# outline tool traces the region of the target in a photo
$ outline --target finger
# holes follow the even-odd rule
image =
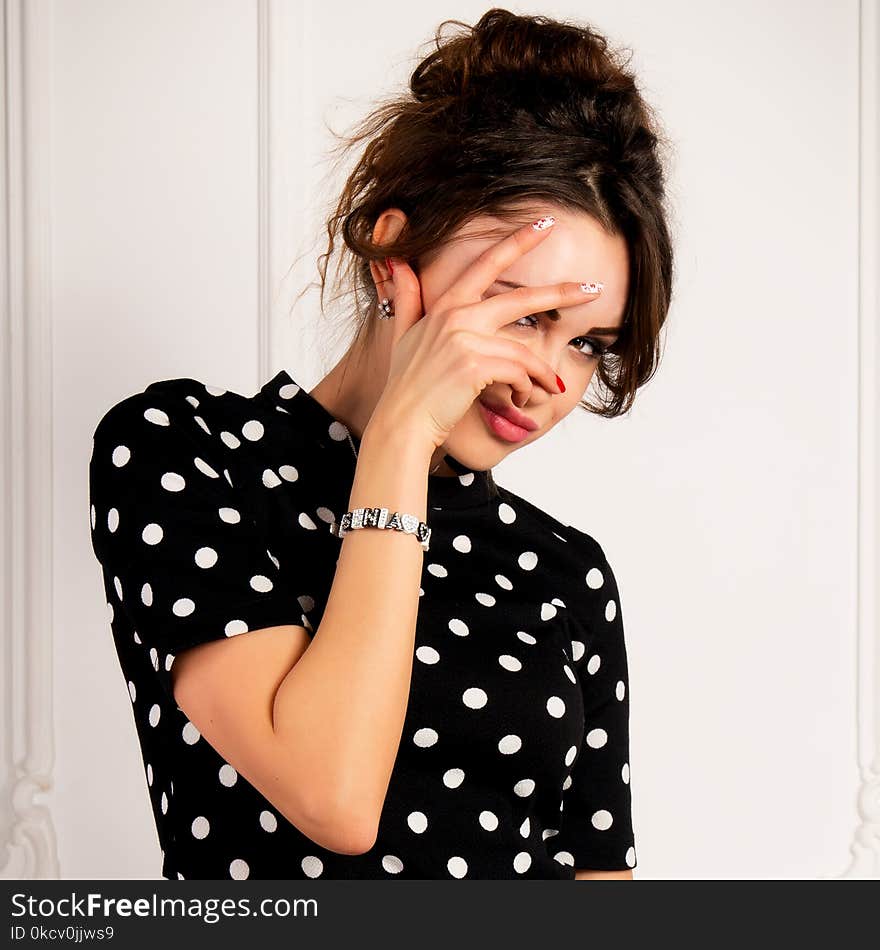
[[[511,386],[513,393],[513,402],[518,408],[526,404],[531,396],[533,385],[528,373],[522,365],[515,361],[496,356],[488,356],[480,361],[480,372],[479,387],[481,391],[496,382],[504,383]]]
[[[501,327],[525,316],[573,306],[594,301],[601,294],[603,285],[598,282],[571,282],[531,287],[521,287],[493,295],[479,302],[457,309],[462,319],[471,327],[487,334],[496,332]]]
[[[388,288],[384,294],[393,300],[394,312],[392,346],[396,346],[399,340],[409,328],[424,316],[420,282],[412,269],[405,261],[394,258],[393,263],[393,273],[384,286]]]
[[[565,391],[558,386],[556,370],[524,344],[497,336],[488,336],[481,334],[471,333],[467,341],[468,348],[485,358],[500,359],[521,365],[528,378],[533,379],[550,393],[555,395]],[[529,384],[527,395],[531,395],[531,384]]]
[[[555,219],[549,214],[516,229],[504,238],[487,248],[466,268],[464,272],[441,297],[443,304],[439,309],[445,309],[449,306],[459,306],[480,300],[487,289],[512,263],[543,241],[552,230]]]

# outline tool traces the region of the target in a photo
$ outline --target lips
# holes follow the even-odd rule
[[[530,431],[539,428],[539,424],[512,406],[498,406],[484,399],[480,399],[481,404],[495,413],[505,418],[514,424]]]

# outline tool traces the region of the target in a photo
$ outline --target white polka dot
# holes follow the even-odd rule
[[[485,691],[478,687],[470,687],[463,692],[462,697],[463,703],[470,708],[477,709],[484,707],[488,701],[488,697]]]
[[[537,643],[537,639],[532,635],[524,631],[517,631],[517,637],[522,641],[528,644],[533,645]]]
[[[567,767],[571,765],[576,757],[577,753],[577,748],[574,744],[568,750],[565,756],[564,762]]]
[[[555,718],[561,718],[565,712],[565,703],[559,696],[552,696],[547,700],[546,707],[548,713]]]
[[[187,721],[182,730],[182,737],[185,743],[189,745],[193,745],[200,739],[201,733],[192,721]]]
[[[93,503],[90,507],[90,520],[91,528],[94,532],[96,525],[96,509]]]
[[[385,855],[382,859],[381,863],[384,870],[389,873],[396,874],[400,873],[403,869],[403,863],[399,857],[392,855]]]
[[[565,673],[568,678],[572,683],[576,683],[577,681],[576,675],[568,664],[564,662],[563,669]]]
[[[107,522],[108,530],[112,533],[117,530],[119,523],[119,514],[117,508],[110,508],[107,517]]]
[[[237,436],[227,431],[220,432],[220,440],[228,447],[232,449],[237,449],[241,443]]]
[[[165,792],[163,792],[160,801],[160,805],[162,813],[166,815],[168,808],[168,798]]]
[[[490,831],[496,830],[499,824],[497,816],[492,812],[488,810],[483,810],[479,816],[479,823],[485,830]]]
[[[448,576],[448,571],[444,566],[436,563],[427,564],[427,571],[434,576],[444,578]]]
[[[439,660],[440,656],[437,650],[429,646],[424,645],[417,648],[415,655],[419,661],[428,665],[436,664]]]
[[[586,743],[592,748],[601,748],[606,744],[608,739],[607,732],[601,728],[594,728],[586,735]]]
[[[160,483],[165,490],[172,492],[178,492],[183,490],[186,486],[185,479],[180,474],[173,472],[166,472],[161,478]]]
[[[195,555],[195,562],[200,568],[207,569],[213,567],[216,563],[218,559],[218,554],[213,548],[205,546],[198,549]]]
[[[194,464],[197,469],[207,476],[213,478],[220,478],[219,473],[214,470],[210,465],[197,456],[194,460]]]
[[[153,772],[152,765],[148,763],[146,767],[147,780],[150,787],[153,783]]]
[[[268,488],[273,488],[282,484],[281,480],[277,474],[271,469],[265,469],[262,474],[262,484]]]
[[[417,730],[413,737],[414,744],[420,747],[425,748],[432,746],[437,742],[439,737],[437,732],[433,728],[425,727]]]
[[[498,516],[501,521],[506,524],[510,524],[514,522],[516,518],[516,512],[508,503],[502,502],[498,507]]]
[[[471,543],[470,538],[466,535],[458,535],[453,539],[452,544],[454,549],[462,553],[467,553],[471,551]]]
[[[514,869],[519,873],[524,873],[531,866],[532,858],[528,852],[522,851],[515,856],[513,863]]]
[[[164,426],[170,425],[170,421],[168,416],[164,411],[154,408],[148,408],[143,414],[144,418],[148,421],[154,424]]]
[[[224,632],[227,637],[238,635],[248,632],[249,628],[245,621],[238,619],[227,622],[224,628]]]
[[[334,441],[342,441],[346,439],[350,433],[347,427],[342,423],[335,419],[328,428],[328,433]]]
[[[141,590],[141,600],[145,606],[151,606],[153,601],[153,594],[151,586],[149,583],[145,583]]]
[[[537,555],[533,552],[527,551],[519,555],[518,564],[522,570],[533,570],[537,564],[538,560]]]
[[[515,784],[514,789],[515,794],[520,797],[527,797],[533,793],[535,786],[534,780],[530,779],[522,779]]]
[[[208,834],[210,830],[210,824],[207,818],[203,816],[199,816],[192,822],[191,829],[193,836],[198,839],[204,839]]]
[[[451,768],[444,773],[443,778],[444,785],[445,785],[449,788],[458,788],[463,782],[465,775],[464,771],[459,768]]]
[[[541,619],[545,621],[551,619],[556,616],[557,612],[556,606],[550,603],[543,602],[541,606],[541,611],[540,613]]]
[[[129,692],[132,703],[134,703],[136,699],[136,687],[133,681],[129,680],[128,685]]]
[[[158,724],[161,714],[161,707],[157,704],[153,704],[149,710],[148,719],[150,725],[154,727]]]
[[[601,658],[597,654],[593,654],[587,662],[587,670],[592,676],[599,670],[601,663]]]
[[[270,810],[264,810],[260,813],[259,820],[260,824],[263,829],[268,832],[276,832],[278,824],[276,816]]]
[[[459,636],[465,636],[469,635],[469,628],[461,619],[453,618],[448,622],[448,626],[451,632]]]
[[[611,813],[608,811],[603,809],[595,811],[591,818],[592,825],[598,830],[606,830],[611,827],[613,819]]]
[[[248,878],[250,873],[249,865],[242,859],[235,859],[230,864],[229,868],[230,878],[238,880],[243,880]]]
[[[301,512],[298,518],[298,523],[304,528],[308,530],[317,530],[317,526],[311,517],[306,512]]]
[[[636,860],[634,847],[630,846],[627,850],[625,857],[626,864],[631,868],[635,866]]]
[[[176,616],[183,617],[191,615],[195,609],[195,604],[190,598],[179,598],[172,606],[172,611]]]
[[[615,690],[616,698],[620,701],[624,700],[625,692],[625,685],[622,680],[618,680]]]
[[[267,592],[273,589],[273,583],[267,576],[257,574],[250,578],[249,584],[255,591],[262,592]]]
[[[583,642],[579,640],[571,640],[571,653],[573,662],[578,662],[585,652],[585,646]]]
[[[607,602],[605,612],[605,617],[608,622],[612,621],[615,619],[617,612],[617,603],[612,599]]]
[[[310,878],[317,878],[323,871],[323,863],[319,857],[312,855],[305,856],[301,863],[301,867],[305,875]]]
[[[220,783],[226,787],[231,787],[235,785],[238,779],[238,772],[231,764],[226,763],[218,770],[218,776]]]
[[[225,523],[236,524],[240,522],[241,518],[240,514],[236,509],[229,507],[223,507],[218,510],[219,516]]]
[[[624,763],[621,770],[621,776],[622,780],[625,784],[629,784],[630,778],[630,768],[628,763]]]
[[[114,449],[111,457],[113,465],[117,467],[122,467],[130,460],[131,454],[130,449],[124,445],[120,445]]]
[[[593,589],[597,589],[601,587],[605,581],[602,573],[599,569],[594,567],[586,574],[586,582],[587,586]]]
[[[498,585],[504,589],[509,590],[513,590],[513,585],[511,581],[505,576],[501,574],[496,574],[494,579]]]
[[[482,592],[475,593],[475,599],[484,606],[493,606],[496,602],[495,597],[490,594]]]
[[[142,540],[146,543],[152,545],[160,543],[164,535],[163,530],[159,524],[151,523],[145,526],[142,533]]]
[[[118,577],[114,577],[113,581],[117,596],[121,602],[123,598],[121,583]]]
[[[428,822],[427,817],[422,811],[413,811],[407,817],[407,824],[413,832],[421,834],[427,829]]]
[[[531,828],[530,821],[529,817],[527,816],[520,826],[519,831],[520,835],[524,838],[528,838],[530,833]]]
[[[198,415],[194,415],[194,419],[197,423],[208,435],[212,434],[208,426],[202,417]]]
[[[513,754],[519,751],[522,745],[522,740],[517,734],[506,734],[498,743],[498,750],[503,754]]]
[[[209,385],[205,385],[204,387],[207,393],[215,397],[224,395],[226,392],[226,390],[222,388]]]
[[[279,396],[283,399],[287,400],[291,399],[299,392],[300,388],[297,384],[293,383],[281,385],[279,392]]]
[[[165,670],[168,671],[170,670],[174,662],[175,658],[174,654],[167,654],[165,660]]]
[[[279,474],[286,482],[293,482],[297,481],[299,477],[298,470],[293,465],[283,464],[278,469]]]
[[[554,859],[559,863],[563,865],[572,866],[574,865],[574,857],[569,851],[559,851],[554,855]]]
[[[522,666],[520,660],[513,656],[508,654],[502,654],[498,659],[499,664],[506,670],[514,672],[521,670]]]
[[[249,420],[242,428],[242,435],[250,441],[258,441],[264,435],[264,426],[257,420]]]
[[[467,873],[468,868],[466,860],[459,856],[452,856],[447,863],[447,869],[452,876],[459,879],[463,878]]]

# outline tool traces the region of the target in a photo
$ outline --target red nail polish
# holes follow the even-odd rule
[[[561,391],[561,392],[565,392],[565,386],[562,380],[558,374],[556,376],[557,384]]]

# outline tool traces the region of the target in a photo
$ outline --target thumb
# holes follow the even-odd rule
[[[400,259],[389,259],[389,269],[392,274],[394,317],[393,343],[396,344],[407,331],[424,316],[420,283],[415,273],[407,263]]]

